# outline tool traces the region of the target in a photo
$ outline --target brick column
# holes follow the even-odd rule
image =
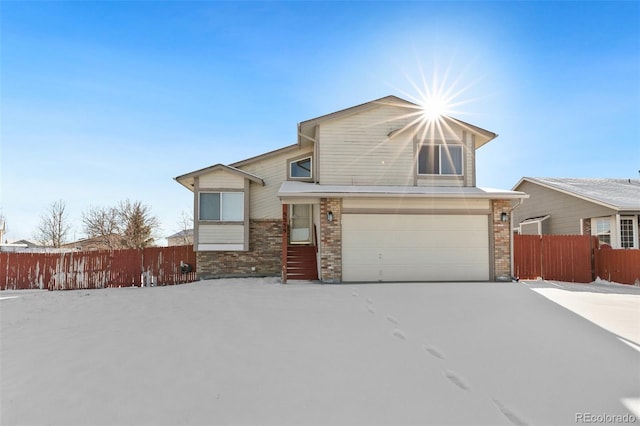
[[[321,265],[321,278],[322,282],[331,283],[341,283],[342,263],[341,253],[342,241],[341,213],[342,205],[342,199],[336,198],[322,198],[320,201],[320,209],[321,215],[320,219],[321,241],[322,242],[320,259]],[[333,216],[333,221],[329,222],[327,219],[327,212],[332,212]]]
[[[511,210],[512,206],[510,200],[492,200],[493,239],[494,275],[494,279],[510,279],[511,273]],[[509,220],[504,223],[501,219],[501,213],[507,212]]]

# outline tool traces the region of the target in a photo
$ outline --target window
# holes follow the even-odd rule
[[[597,218],[595,224],[595,234],[598,238],[601,245],[606,244],[611,245],[611,222],[610,218]]]
[[[424,145],[420,147],[418,155],[418,174],[425,175],[463,175],[463,151],[461,145],[445,144],[432,144],[430,145]]]
[[[244,193],[240,192],[204,192],[200,193],[199,214],[199,220],[228,221],[244,221]]]
[[[298,178],[302,179],[307,178],[312,178],[312,157],[308,157],[290,162],[290,178]]]
[[[636,248],[635,242],[634,221],[634,217],[623,217],[620,221],[620,239],[622,248]]]

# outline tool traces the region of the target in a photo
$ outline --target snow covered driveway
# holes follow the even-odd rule
[[[528,281],[524,283],[540,294],[619,336],[624,341],[640,350],[640,287],[606,282],[602,281],[587,284],[551,281]]]
[[[3,292],[3,296],[20,296],[1,301],[1,424],[99,424],[122,425],[161,424],[538,424],[576,424],[577,416],[639,416],[627,407],[640,396],[640,354],[612,334],[534,292],[522,283],[454,283],[353,285],[279,284],[274,280],[249,279],[209,281],[171,287],[114,289],[64,292]]]

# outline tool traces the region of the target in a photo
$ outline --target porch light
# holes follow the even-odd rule
[[[508,213],[504,212],[502,212],[500,218],[502,222],[507,222],[509,219]]]
[[[333,220],[333,213],[332,211],[328,211],[327,214],[327,220],[328,222],[332,222]]]

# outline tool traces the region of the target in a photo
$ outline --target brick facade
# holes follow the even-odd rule
[[[337,283],[341,282],[342,268],[342,220],[341,216],[342,204],[342,199],[336,198],[322,198],[320,202],[320,214],[321,244],[322,250],[320,259],[321,265],[321,281],[328,283]],[[327,219],[327,212],[332,212],[333,216],[333,221],[329,222]]]
[[[511,275],[511,207],[511,200],[492,200],[492,211],[493,239],[494,279],[509,279]],[[509,216],[509,220],[504,223],[501,219],[501,213],[506,212]]]
[[[197,252],[197,272],[198,278],[203,279],[230,277],[273,276],[280,276],[282,269],[282,220],[252,220],[250,222],[250,230],[249,251],[205,251]]]

